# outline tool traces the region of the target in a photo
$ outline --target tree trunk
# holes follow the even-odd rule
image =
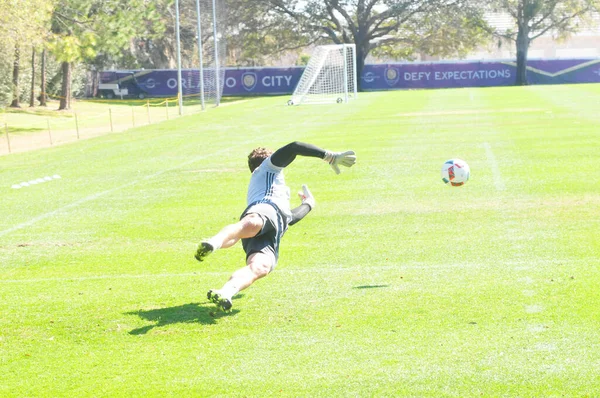
[[[516,45],[517,49],[517,64],[516,81],[516,85],[528,85],[527,72],[527,68],[528,50],[530,42],[528,36],[528,29],[519,29]]]
[[[18,43],[15,47],[15,55],[13,67],[13,99],[9,107],[20,108],[19,91],[19,80],[20,58],[20,49]]]
[[[40,86],[41,90],[39,99],[40,105],[41,106],[47,106],[46,82],[46,50],[44,49],[41,56],[42,57],[41,62],[41,84]]]
[[[71,64],[68,62],[62,62],[62,79],[61,96],[60,101],[59,110],[66,110],[70,109],[71,95]]]
[[[36,53],[35,48],[32,49],[31,68],[31,89],[29,106],[32,107],[36,106],[35,105],[35,75],[36,67],[35,63]]]
[[[91,73],[93,74],[92,83],[92,92],[91,94],[93,98],[97,97],[98,95],[99,80],[100,76],[100,72],[96,70],[95,70]]]
[[[361,78],[365,63],[365,60],[369,52],[369,44],[363,45],[356,42],[356,65],[357,87],[358,91],[362,91],[362,80]]]

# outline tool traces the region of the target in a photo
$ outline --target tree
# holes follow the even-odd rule
[[[35,80],[36,58],[36,51],[34,47],[32,50],[31,67],[32,71],[31,76],[31,84],[29,107],[34,107],[35,105]]]
[[[417,52],[431,52],[430,55],[462,54],[477,45],[483,38],[480,25],[471,21],[475,18],[481,18],[478,8],[472,7],[467,0],[314,0],[300,2],[294,0],[264,0],[273,5],[275,10],[294,19],[307,35],[317,34],[320,39],[335,43],[352,43],[356,44],[357,60],[357,72],[360,77],[366,58],[373,49],[380,54],[388,54],[404,58],[409,57]]]
[[[487,26],[486,29],[495,36],[514,42],[516,46],[517,56],[517,62],[516,85],[528,85],[527,74],[527,66],[528,52],[531,42],[543,35],[551,33],[557,38],[563,38],[575,32],[585,25],[593,10],[597,9],[599,0],[492,0],[490,6],[489,11],[509,14],[514,21],[514,26],[506,29],[501,29]]]
[[[30,0],[26,1],[10,0],[2,0],[0,6],[0,52],[7,55],[8,49],[12,52],[11,56],[13,56],[11,86],[11,106],[20,107],[21,88],[19,84],[21,68],[21,48],[29,47],[30,45],[39,46],[42,42],[43,33],[47,28],[50,12],[52,5],[51,0]],[[4,76],[0,76],[0,81],[3,77]]]
[[[47,52],[45,48],[43,48],[41,56],[41,64],[40,73],[41,77],[40,82],[40,95],[39,100],[40,106],[47,106],[47,96],[46,73],[46,68]]]
[[[285,14],[274,11],[270,2],[250,0],[240,0],[228,3],[226,27],[227,31],[227,43],[230,65],[245,66],[255,66],[267,64],[271,57],[288,52],[297,52],[311,43],[311,37],[305,34],[302,29],[294,19]]]
[[[19,43],[16,43],[15,46],[14,58],[13,69],[13,98],[10,107],[15,108],[20,108],[20,96],[19,83],[20,61],[20,48]]]
[[[52,37],[47,47],[61,64],[63,81],[61,91],[59,110],[69,109],[71,97],[71,81],[72,67],[75,62],[82,62],[92,64],[100,58],[120,57],[130,45],[132,38],[144,33],[147,19],[152,17],[155,10],[154,0],[59,0],[52,16]]]
[[[227,58],[226,65],[247,66],[263,65],[269,62],[272,56],[287,51],[295,51],[306,46],[309,42],[306,35],[302,34],[296,21],[283,14],[274,12],[271,4],[267,1],[245,0],[227,1],[224,20],[220,20],[219,30],[226,36]],[[155,0],[157,4],[155,18],[146,25],[147,33],[134,39],[130,49],[131,59],[139,66],[150,69],[176,68],[175,14],[172,0]],[[180,28],[182,63],[184,68],[198,67],[196,0],[180,0]],[[203,17],[202,26],[202,38],[206,50],[211,45],[206,46],[213,33],[212,19]],[[210,15],[210,1],[201,0],[201,7],[206,15]],[[132,62],[125,59],[112,60],[119,63],[119,67],[133,67]],[[223,3],[227,0],[216,0]]]

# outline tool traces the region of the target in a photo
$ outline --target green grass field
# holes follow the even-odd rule
[[[600,397],[600,85],[579,85],[366,93],[348,105],[286,107],[284,97],[256,99],[153,125],[46,149],[0,157],[0,396],[5,397],[294,397],[383,396],[446,397]],[[278,269],[235,298],[232,314],[215,314],[205,295],[208,289],[218,287],[244,262],[241,246],[216,252],[202,265],[192,258],[198,241],[237,219],[245,205],[248,151],[257,146],[278,147],[295,139],[333,150],[355,149],[359,163],[337,176],[324,161],[299,157],[286,171],[286,181],[294,193],[306,182],[317,199],[317,208],[284,236]],[[455,156],[466,160],[471,168],[471,181],[460,189],[444,186],[439,173],[444,161]],[[54,175],[63,177],[16,190],[14,184]]]

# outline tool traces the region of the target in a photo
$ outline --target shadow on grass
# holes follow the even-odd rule
[[[383,285],[365,285],[352,287],[355,289],[368,289],[385,288],[390,286],[386,284],[381,284]]]
[[[5,113],[30,115],[52,117],[63,117],[72,118],[73,116],[72,112],[68,110],[66,111],[59,111],[58,109],[51,107],[24,107],[20,108],[6,108]]]
[[[229,313],[224,313],[216,308],[213,303],[206,302],[202,303],[191,303],[178,306],[148,310],[143,310],[128,312],[124,314],[129,315],[136,315],[141,318],[156,323],[131,330],[128,334],[135,335],[145,334],[157,327],[161,327],[179,323],[197,323],[205,325],[215,324],[217,319],[228,316],[235,315],[240,310],[233,310]]]

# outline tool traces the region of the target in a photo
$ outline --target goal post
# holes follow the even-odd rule
[[[346,103],[351,99],[357,99],[356,51],[354,44],[341,44],[337,45],[325,45],[316,47],[298,83],[288,104],[293,105],[307,104]]]
[[[219,107],[224,88],[226,56],[226,45],[227,0],[195,0],[196,6],[196,47],[197,57],[191,56],[192,62],[198,71],[197,82],[190,94],[198,95],[203,109],[209,104]]]
[[[226,59],[227,0],[179,0],[175,3],[186,4],[181,8],[182,14],[176,6],[176,16],[179,21],[176,25],[178,47],[177,51],[178,61],[178,84],[180,105],[184,98],[188,105],[195,108],[198,104],[203,111],[209,105],[219,106],[223,94]],[[187,37],[183,40],[179,36],[179,30],[187,32]]]

